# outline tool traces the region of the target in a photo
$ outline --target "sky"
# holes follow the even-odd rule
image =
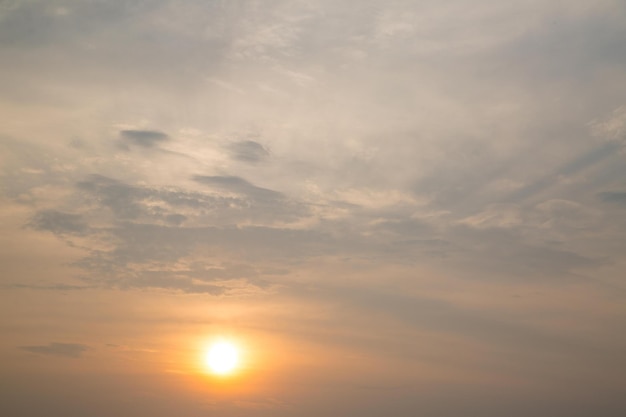
[[[0,0],[0,414],[26,417],[247,416],[435,417],[480,416],[622,417],[626,411],[626,35],[626,3],[622,0],[101,0]],[[240,367],[230,376],[213,376],[202,362],[208,348],[216,340],[229,340],[239,348]]]

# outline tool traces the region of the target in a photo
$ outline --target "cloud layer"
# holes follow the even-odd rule
[[[0,305],[5,305],[6,363],[18,375],[62,375],[49,356],[79,357],[93,345],[139,346],[131,349],[95,349],[66,372],[85,375],[134,372],[139,381],[114,398],[147,398],[167,387],[191,415],[457,415],[467,410],[483,416],[532,413],[567,417],[606,404],[604,416],[623,416],[623,350],[626,226],[626,49],[626,9],[622,1],[412,1],[177,1],[23,1],[4,2],[0,7],[0,51],[4,57],[0,88],[0,229]],[[166,376],[193,374],[181,364],[193,332],[236,332],[268,359],[250,364],[250,375],[266,382],[242,386],[240,399],[172,391]],[[37,340],[85,340],[85,344],[31,344]],[[139,409],[161,412],[145,402]],[[493,392],[504,399],[494,405]]]

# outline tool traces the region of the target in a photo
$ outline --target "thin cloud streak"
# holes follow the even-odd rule
[[[20,349],[28,352],[45,355],[73,358],[78,358],[90,348],[87,345],[71,343],[63,343],[53,342],[46,345],[25,346],[21,346]]]

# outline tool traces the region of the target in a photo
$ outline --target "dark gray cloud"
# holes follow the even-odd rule
[[[507,279],[538,277],[554,280],[581,268],[595,267],[600,264],[599,260],[556,246],[527,239],[516,230],[455,226],[442,229],[422,220],[413,219],[401,211],[369,210],[357,205],[339,205],[342,210],[352,213],[348,219],[320,222],[307,229],[295,229],[271,224],[252,226],[249,219],[293,219],[306,212],[308,206],[292,202],[279,192],[259,187],[238,176],[194,176],[194,180],[219,192],[233,192],[234,196],[131,185],[108,177],[93,175],[78,184],[78,190],[92,203],[84,206],[83,216],[55,211],[41,212],[32,223],[36,228],[59,234],[82,233],[106,242],[108,249],[91,248],[90,254],[74,264],[89,272],[88,285],[121,288],[160,288],[192,293],[229,294],[229,284],[214,284],[215,280],[232,281],[242,279],[248,287],[263,287],[272,274],[256,268],[216,267],[210,254],[214,250],[245,261],[268,261],[270,266],[285,262],[306,261],[318,256],[341,255],[345,256],[360,255],[381,261],[421,262],[445,259],[449,268],[484,272],[489,276],[501,274]],[[115,222],[103,227],[88,227],[86,219],[97,219],[100,207],[115,213]],[[199,252],[203,261],[183,269],[170,267],[172,262],[196,262]]]
[[[585,143],[572,143],[572,149],[547,152],[536,156],[538,146],[551,147],[537,143],[533,143],[523,147],[513,154],[496,157],[493,150],[480,147],[460,150],[456,158],[444,161],[425,176],[417,181],[414,190],[417,196],[428,196],[432,199],[431,206],[450,211],[451,216],[460,217],[468,216],[481,211],[490,204],[516,204],[529,206],[548,198],[553,198],[567,192],[573,180],[582,173],[600,167],[609,162],[621,145],[614,143],[607,143],[590,147]],[[542,159],[541,164],[531,169],[526,165],[531,158]],[[504,180],[510,180],[510,185],[503,188],[497,185]],[[580,195],[580,189],[576,187],[574,199]]]
[[[87,179],[78,183],[77,186],[80,190],[88,192],[95,197],[97,202],[113,211],[117,217],[124,219],[137,218],[142,212],[142,208],[138,203],[139,200],[145,197],[145,192],[138,188],[126,184],[111,178],[99,175],[92,175]]]
[[[89,349],[88,345],[69,343],[59,343],[53,342],[46,345],[22,346],[19,349],[26,351],[39,354],[64,357],[77,358]]]
[[[287,222],[310,216],[311,208],[308,204],[288,197],[281,192],[257,186],[238,176],[209,176],[197,175],[192,178],[197,183],[207,186],[217,193],[216,198],[227,199],[230,205],[221,212],[225,219],[230,217],[238,222],[248,220],[263,222]],[[223,196],[224,192],[231,195]]]
[[[521,231],[516,229],[510,230],[498,228],[489,228],[481,229],[460,225],[450,230],[446,238],[455,243],[457,253],[449,261],[470,270],[479,271],[486,273],[485,278],[490,277],[497,279],[538,279],[548,281],[562,281],[566,277],[570,280],[579,279],[572,275],[574,271],[601,266],[606,260],[583,255],[558,245],[547,242],[528,240]]]
[[[238,177],[206,177],[200,176],[193,178],[199,183],[212,186],[213,190],[205,192],[188,191],[179,187],[163,188],[155,188],[133,185],[101,175],[92,175],[77,184],[77,188],[90,203],[109,209],[120,220],[130,220],[157,221],[179,226],[191,217],[212,223],[231,224],[246,220],[267,221],[295,219],[308,213],[306,205],[285,198],[281,193],[255,186]],[[233,195],[222,195],[224,191],[229,191]]]
[[[2,23],[0,27],[0,44],[36,47],[53,43],[61,43],[72,42],[75,36],[88,36],[114,23],[124,23],[132,16],[142,12],[146,12],[155,5],[144,5],[137,2],[121,1],[114,4],[99,0],[82,3],[61,0],[55,1],[5,1],[1,3],[0,16]]]
[[[63,212],[55,210],[45,210],[37,213],[29,224],[33,228],[52,232],[56,234],[82,234],[87,231],[88,227],[81,215]]]
[[[626,192],[604,192],[599,195],[602,200],[606,202],[618,204],[622,205],[626,205]]]
[[[60,284],[42,285],[37,285],[17,284],[7,285],[8,288],[23,289],[45,290],[54,291],[79,291],[91,289],[95,288],[94,286],[65,284],[59,283]]]
[[[117,248],[106,256],[110,261],[122,266],[128,262],[171,261],[190,254],[196,247],[215,248],[222,248],[228,251],[237,253],[243,258],[259,259],[265,257],[272,259],[288,259],[292,257],[305,257],[332,252],[332,248],[326,247],[334,240],[325,234],[315,230],[296,230],[287,228],[255,226],[225,227],[173,227],[151,224],[124,223],[115,228],[106,231],[119,242]]]
[[[218,189],[232,192],[249,197],[255,200],[268,202],[282,199],[283,195],[278,192],[264,188],[258,187],[252,184],[243,178],[235,176],[205,176],[197,175],[193,177],[196,182],[213,187]]]
[[[186,216],[179,214],[170,214],[165,216],[165,219],[167,223],[173,225],[178,226],[182,224],[187,218]]]
[[[216,279],[232,280],[245,279],[250,285],[261,286],[262,278],[272,275],[255,269],[216,268],[209,258],[187,270],[171,269],[168,265],[202,251],[219,250],[241,259],[280,262],[311,259],[315,256],[365,254],[382,262],[393,260],[408,262],[445,259],[449,267],[485,272],[490,276],[506,272],[507,279],[540,276],[552,280],[578,269],[598,266],[600,261],[559,247],[526,239],[515,230],[484,229],[458,226],[441,229],[423,221],[410,218],[406,213],[367,210],[357,205],[341,205],[343,211],[348,210],[351,214],[350,220],[324,221],[311,228],[298,230],[283,227],[248,225],[249,218],[288,219],[306,211],[306,207],[291,202],[283,194],[257,186],[238,176],[194,176],[195,181],[221,192],[226,191],[238,194],[230,197],[171,189],[159,189],[131,185],[106,177],[94,175],[78,184],[78,188],[96,202],[96,206],[111,209],[119,223],[95,230],[93,236],[114,244],[109,250],[96,249],[75,264],[93,274],[92,284],[126,288],[160,288],[198,293],[221,294],[229,291],[211,283]],[[78,218],[60,215],[44,217],[40,227],[58,233],[67,229],[86,230],[84,223],[78,223]],[[161,273],[152,271],[157,262]]]
[[[148,148],[153,147],[159,144],[168,140],[169,136],[164,133],[159,131],[143,130],[121,130],[120,133],[121,138],[133,144],[144,147]]]
[[[158,189],[131,185],[115,179],[100,175],[91,175],[86,179],[77,183],[78,189],[84,192],[98,204],[109,209],[120,219],[136,219],[140,217],[150,217],[154,219],[164,218],[167,223],[174,224],[180,224],[185,220],[185,216],[179,213],[168,213],[167,206],[195,209],[216,209],[237,206],[237,199],[211,195],[204,193],[191,192],[178,189]]]
[[[624,66],[626,48],[621,40],[626,34],[623,23],[625,9],[614,8],[611,17],[601,13],[593,13],[573,19],[566,16],[555,15],[552,19],[552,24],[543,26],[540,30],[528,32],[511,43],[504,44],[497,52],[503,63],[509,64],[513,62],[523,77],[531,77],[538,82],[558,78],[562,80],[577,81],[608,65]]]
[[[538,194],[547,190],[547,189],[556,185],[560,179],[569,177],[602,162],[614,154],[619,148],[619,144],[610,142],[603,145],[591,149],[558,167],[555,171],[541,177],[527,185],[513,192],[505,201],[510,202],[521,202],[533,198]]]
[[[230,145],[229,149],[233,158],[241,161],[248,162],[252,163],[259,162],[265,159],[269,156],[269,152],[263,145],[259,143],[254,141],[249,140],[247,141],[236,142]]]
[[[343,311],[355,309],[390,317],[407,323],[418,328],[449,332],[483,340],[490,340],[490,345],[505,345],[516,348],[518,355],[538,348],[546,352],[561,353],[569,347],[571,355],[575,349],[580,351],[595,352],[598,348],[591,343],[585,346],[573,347],[574,339],[565,336],[553,334],[506,317],[495,317],[480,311],[461,308],[446,301],[405,294],[391,293],[381,289],[373,290],[367,287],[357,288],[349,288],[309,286],[304,290],[297,285],[288,290],[298,292],[305,291],[308,297],[314,298],[319,297],[325,301],[340,304]],[[607,348],[607,353],[616,354],[618,349]]]
[[[393,219],[391,220],[385,220],[375,225],[375,228],[382,231],[386,231],[401,236],[411,236],[415,237],[426,236],[432,236],[433,231],[431,226],[422,222],[411,219],[403,219],[399,220]]]

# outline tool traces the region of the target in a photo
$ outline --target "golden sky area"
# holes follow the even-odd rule
[[[626,257],[626,7],[624,1],[488,0],[272,0],[90,0],[0,0],[0,416],[298,417],[337,416],[622,417],[626,412]],[[207,360],[213,346],[228,341],[236,352],[236,362],[226,358]]]

